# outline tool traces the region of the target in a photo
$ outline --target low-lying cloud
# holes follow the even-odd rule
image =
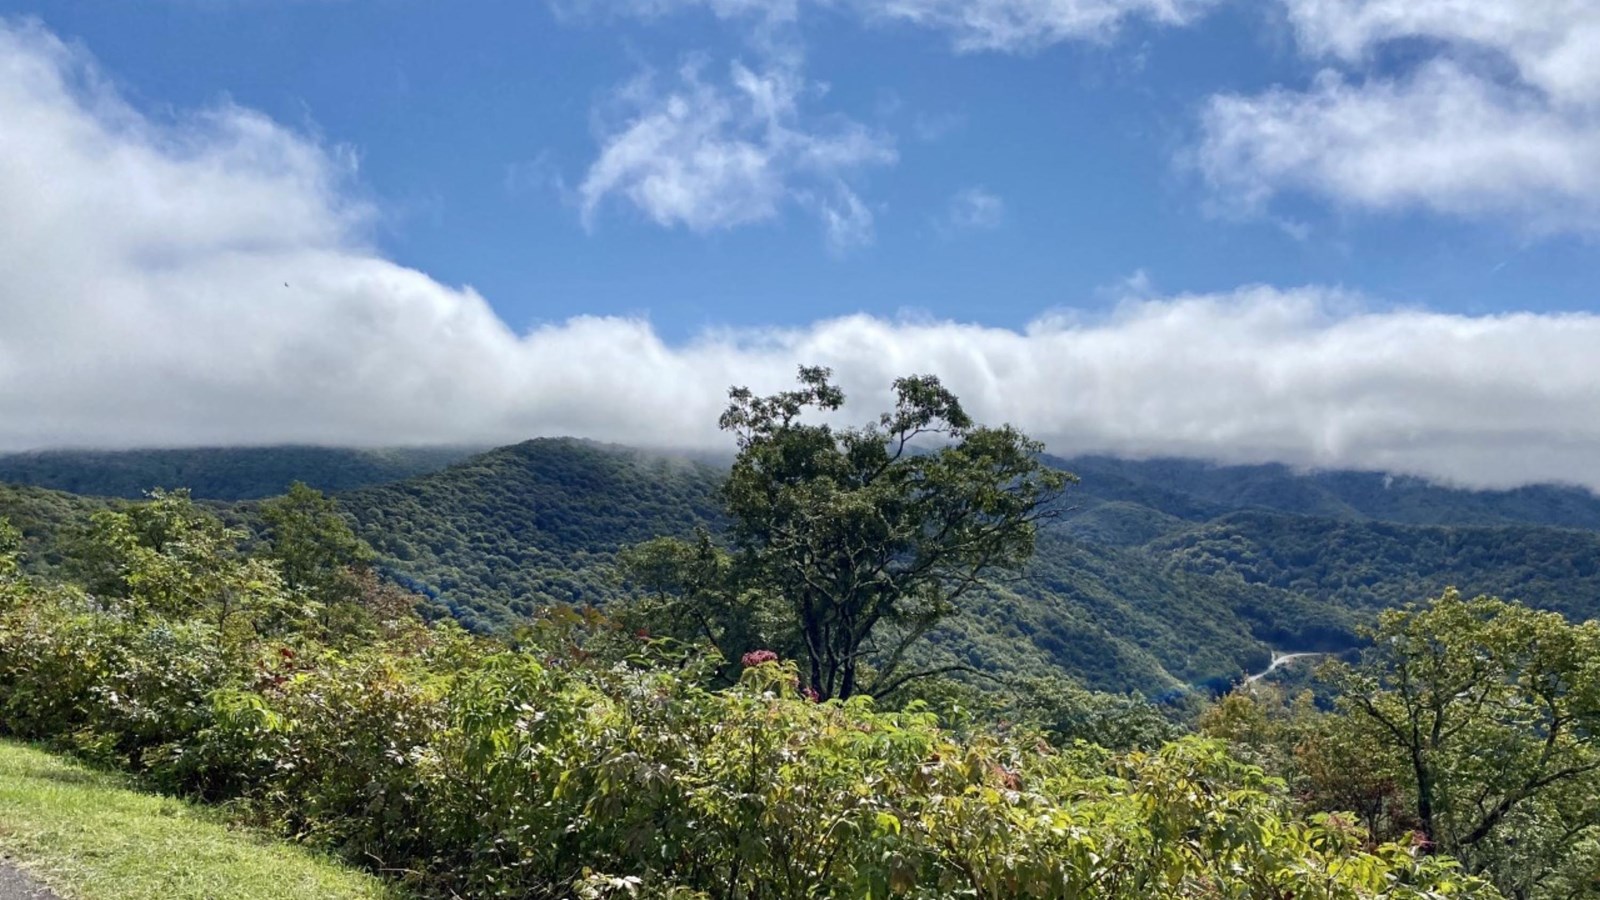
[[[371,211],[349,198],[350,159],[245,109],[223,106],[173,122],[153,122],[117,98],[82,55],[36,27],[0,24],[0,450],[67,445],[115,447],[300,442],[368,445],[506,441],[565,434],[656,446],[726,447],[714,424],[729,384],[781,389],[801,362],[833,366],[856,400],[849,417],[863,421],[883,402],[892,377],[913,372],[938,373],[984,421],[1009,421],[1045,438],[1055,450],[1387,469],[1480,486],[1559,480],[1600,486],[1600,316],[1521,314],[1473,318],[1418,311],[1361,311],[1361,300],[1320,288],[1249,287],[1225,294],[1130,301],[1103,319],[1044,316],[1022,332],[971,324],[847,317],[800,328],[707,333],[683,345],[665,343],[645,320],[589,317],[516,333],[469,287],[452,287],[382,257],[362,238]]]

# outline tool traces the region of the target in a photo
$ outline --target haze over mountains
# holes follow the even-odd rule
[[[1220,466],[1194,461],[1083,457],[1055,462],[1080,476],[1057,521],[1041,535],[1037,558],[1020,577],[998,580],[922,650],[927,658],[1016,673],[1066,671],[1095,688],[1160,694],[1187,685],[1218,685],[1265,664],[1272,649],[1338,650],[1357,643],[1356,629],[1381,607],[1420,600],[1450,585],[1512,597],[1582,618],[1600,613],[1600,498],[1580,488],[1537,486],[1508,491],[1467,491],[1371,472],[1297,472],[1282,466]],[[53,558],[49,545],[86,511],[106,502],[78,497],[137,497],[147,487],[185,487],[248,520],[254,500],[280,492],[296,479],[333,492],[379,555],[383,572],[427,597],[427,610],[484,631],[509,628],[551,603],[602,604],[631,590],[612,569],[617,549],[656,536],[719,528],[717,492],[723,469],[712,462],[567,439],[540,439],[475,454],[471,449],[374,451],[303,447],[113,452],[60,451],[0,457],[0,480],[33,486],[0,488],[0,511],[28,532],[39,566]]]

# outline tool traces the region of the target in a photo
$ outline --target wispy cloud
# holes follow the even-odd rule
[[[704,60],[684,65],[670,87],[648,74],[618,89],[607,104],[614,111],[600,133],[601,150],[578,189],[584,222],[592,227],[603,204],[621,197],[659,225],[707,232],[774,220],[791,203],[813,211],[822,222],[828,246],[837,253],[873,242],[873,207],[851,184],[855,172],[896,162],[893,137],[841,117],[821,117],[808,109],[825,91],[806,79],[801,21],[808,8],[846,11],[871,24],[908,24],[948,32],[956,49],[1025,52],[1068,40],[1103,41],[1130,19],[1182,25],[1201,14],[1218,0],[615,0],[552,0],[558,15],[572,22],[596,22],[623,18],[652,20],[676,14],[703,13],[742,29],[759,66],[734,63],[726,84],[707,77]],[[960,125],[960,117],[918,115],[912,128],[921,141],[935,140]]]
[[[722,446],[714,422],[729,384],[781,389],[799,362],[832,365],[857,401],[845,415],[860,420],[884,403],[891,378],[910,372],[937,372],[983,420],[1014,422],[1064,452],[1195,455],[1225,460],[1372,467],[1488,486],[1561,478],[1600,489],[1600,315],[1520,315],[1474,317],[1411,311],[1360,311],[1360,300],[1330,290],[1253,287],[1220,294],[1130,299],[1111,317],[1047,317],[1022,332],[959,322],[848,317],[795,328],[708,333],[683,345],[666,343],[645,320],[583,317],[517,334],[472,289],[447,286],[377,255],[365,238],[366,209],[350,200],[351,158],[247,110],[222,105],[171,124],[150,122],[109,92],[82,56],[36,28],[0,25],[0,122],[0,170],[0,448],[302,442],[366,444],[513,440],[562,433],[650,445]]]
[[[1006,209],[1004,199],[981,187],[970,187],[957,192],[950,200],[941,223],[947,231],[993,230],[1001,226],[1005,219]]]
[[[894,164],[897,155],[891,138],[845,118],[812,116],[804,110],[805,100],[821,91],[796,70],[779,64],[758,72],[735,62],[725,84],[709,82],[698,63],[683,66],[672,86],[662,89],[653,76],[639,78],[620,89],[612,102],[623,110],[617,122],[602,126],[600,152],[578,188],[584,219],[592,225],[604,203],[614,198],[626,201],[657,224],[705,232],[772,220],[786,205],[797,204],[816,209],[833,244],[871,238],[871,216],[848,183],[862,170]]]
[[[907,24],[948,34],[957,50],[972,51],[1029,52],[1054,44],[1070,41],[1101,41],[1112,37],[1120,27],[1136,19],[1162,25],[1189,24],[1220,4],[1221,0],[610,0],[554,0],[552,7],[566,16],[655,18],[688,11],[707,12],[721,19],[747,22],[768,30],[798,22],[808,7],[830,12],[846,11],[867,22],[878,24]]]
[[[869,20],[903,22],[948,33],[957,48],[964,51],[1028,52],[1067,41],[1098,41],[1108,39],[1123,25],[1136,19],[1163,25],[1187,25],[1216,6],[1218,0],[854,0],[849,4]]]

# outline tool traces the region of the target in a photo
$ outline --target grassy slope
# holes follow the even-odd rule
[[[224,824],[212,813],[180,801],[131,791],[120,778],[98,773],[39,750],[9,742],[0,742],[0,848],[19,859],[26,870],[64,896],[84,900],[180,900],[187,898],[228,898],[232,900],[285,900],[289,898],[392,898],[377,880],[319,858],[296,847],[267,840]]]

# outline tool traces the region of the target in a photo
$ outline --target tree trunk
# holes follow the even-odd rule
[[[1422,831],[1428,842],[1425,851],[1429,853],[1435,853],[1437,843],[1433,797],[1434,789],[1432,774],[1424,759],[1420,748],[1412,747],[1411,756],[1417,787],[1417,812]]]

